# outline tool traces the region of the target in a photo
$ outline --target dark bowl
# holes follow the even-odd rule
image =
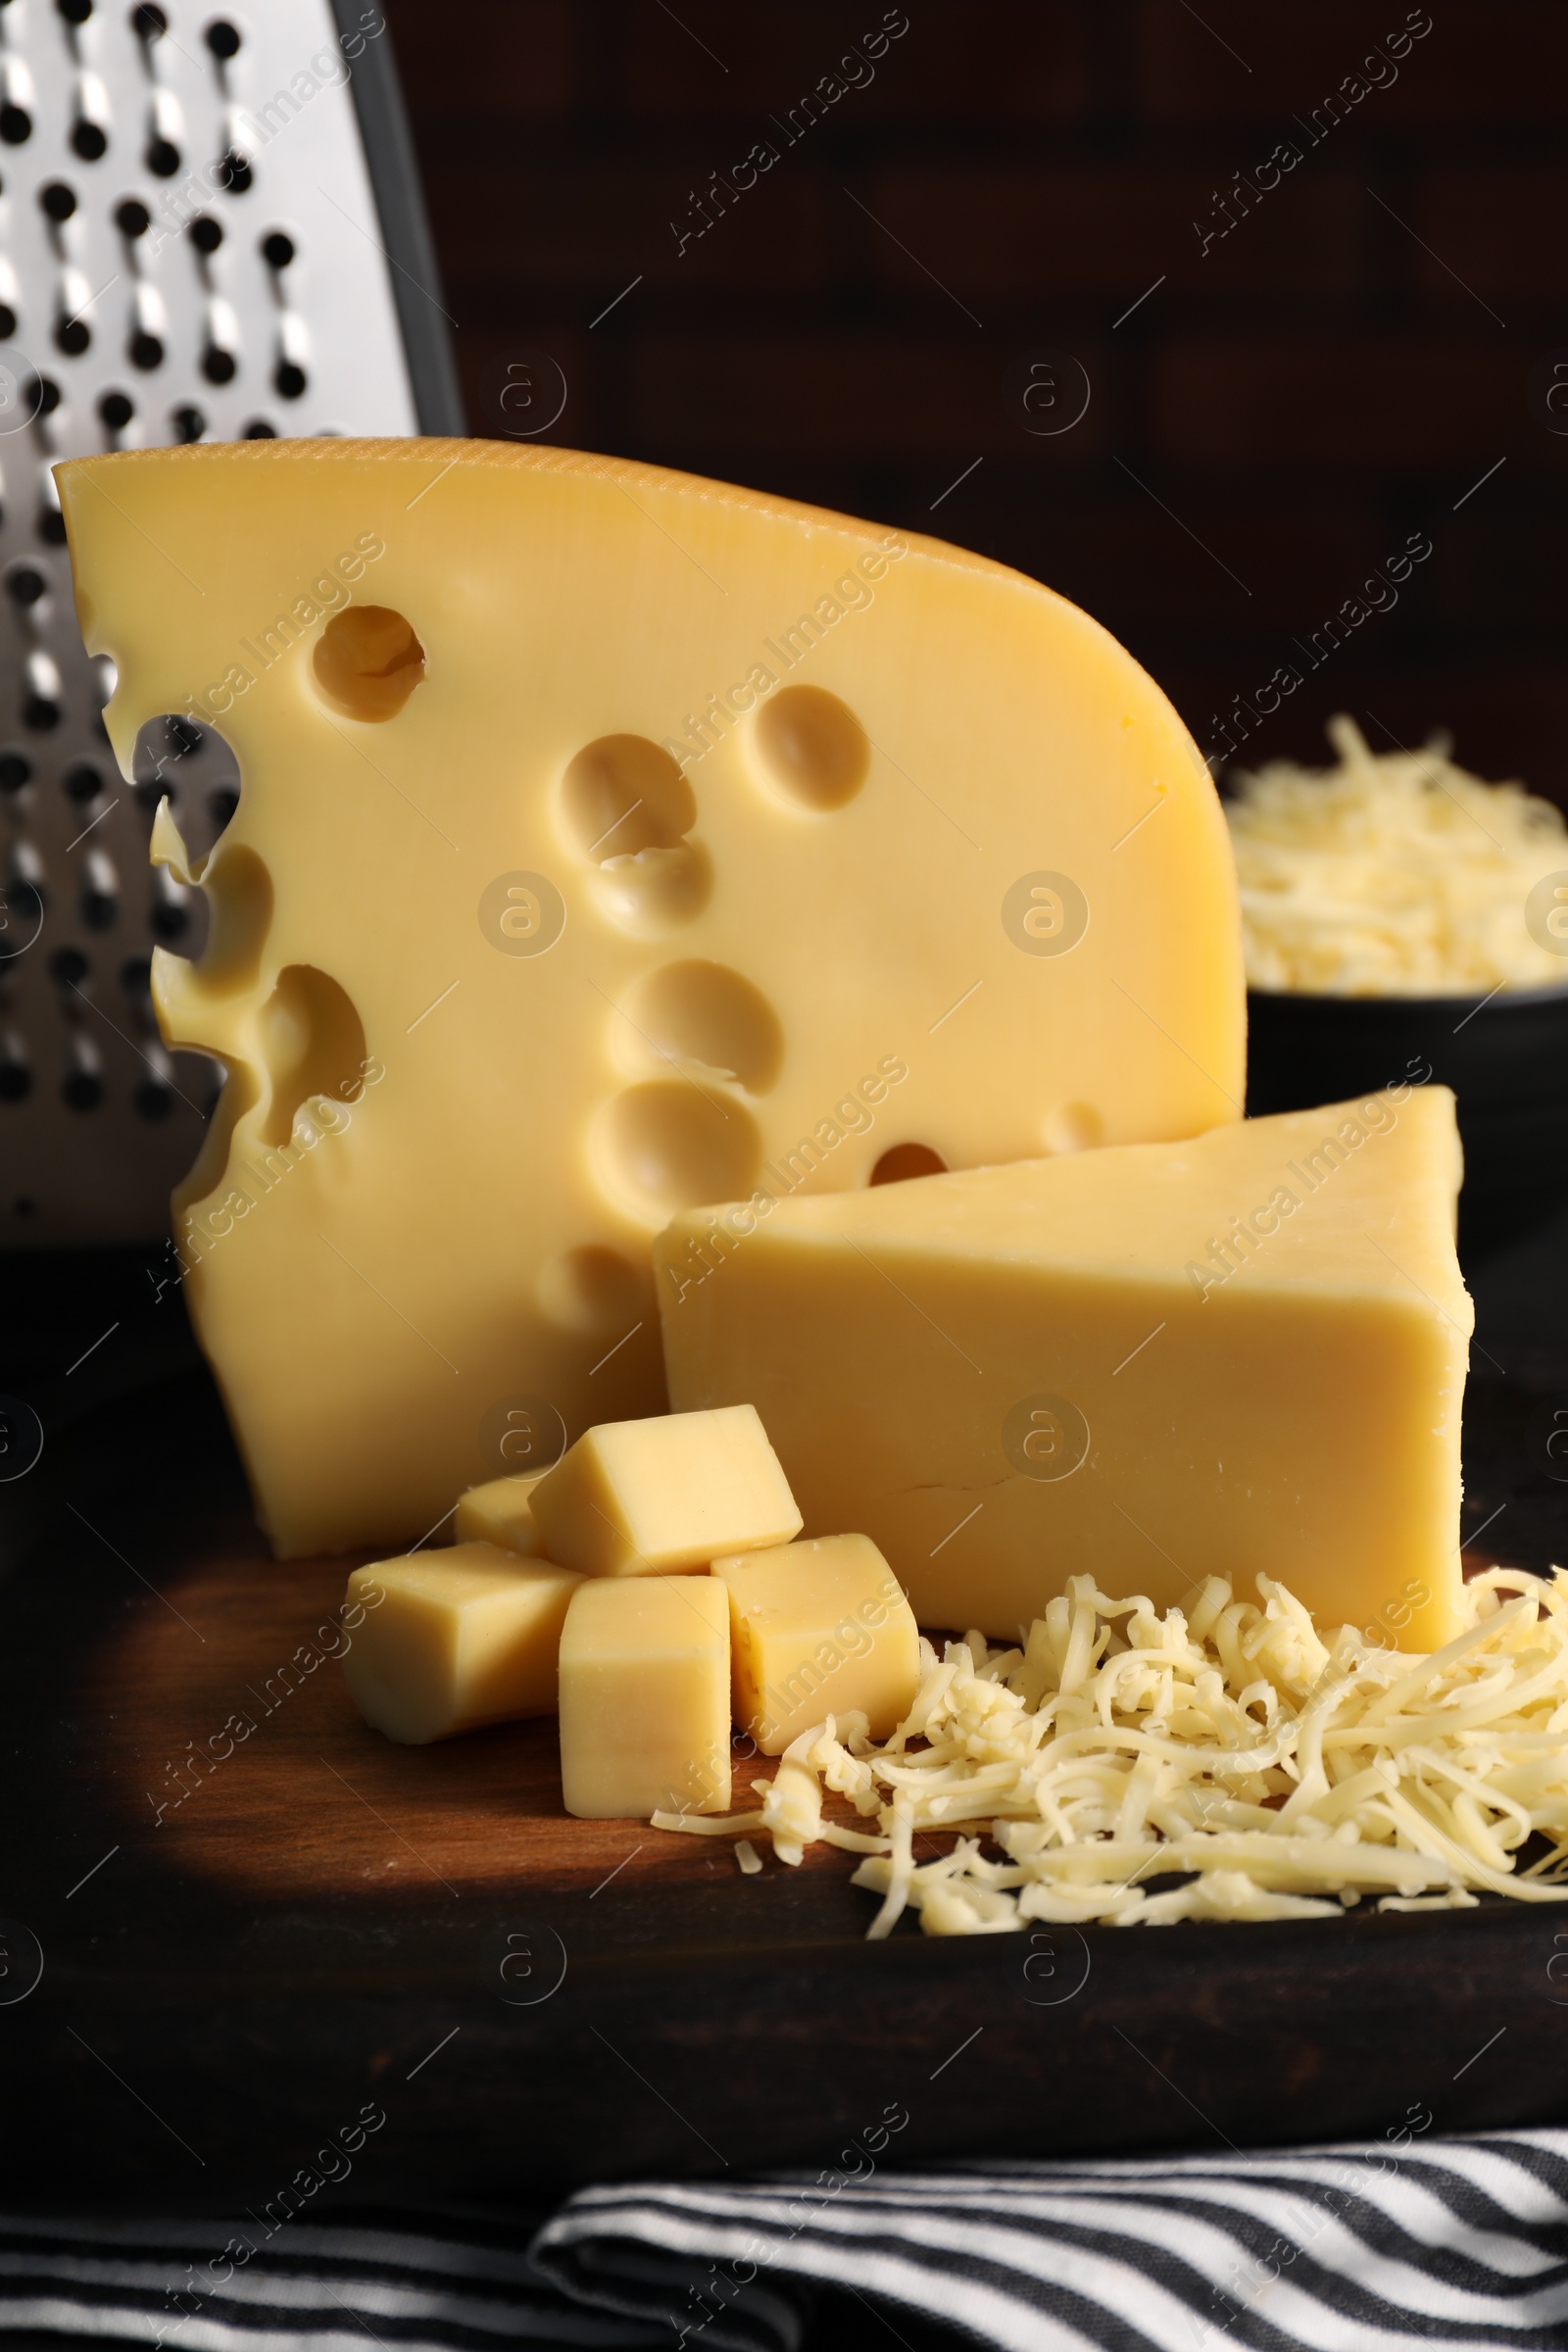
[[[1250,992],[1249,1114],[1316,1107],[1404,1081],[1446,1083],[1456,1095],[1465,1160],[1459,1234],[1461,1258],[1472,1261],[1544,1223],[1568,1203],[1568,986],[1476,997],[1381,998]]]

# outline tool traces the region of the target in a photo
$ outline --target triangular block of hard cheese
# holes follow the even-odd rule
[[[144,721],[169,710],[220,727],[238,755],[241,801],[203,875],[214,930],[199,963],[158,956],[154,991],[169,1039],[217,1053],[231,1072],[207,1152],[176,1204],[195,1325],[222,1382],[266,1524],[282,1552],[416,1539],[473,1482],[543,1467],[588,1425],[661,1410],[664,1396],[648,1253],[653,1233],[684,1206],[745,1194],[787,1167],[811,1189],[861,1189],[888,1149],[914,1145],[953,1167],[1095,1142],[1189,1135],[1238,1112],[1244,1080],[1239,915],[1226,830],[1202,761],[1159,690],[1099,626],[1049,591],[974,556],[714,483],[561,451],[489,443],[312,441],[166,449],[71,463],[60,473],[83,630],[120,671],[107,724],[123,763]],[[182,862],[178,827],[163,823],[154,856]]]
[[[1365,1101],[1226,1126],[1186,1144],[1138,1146],[927,1178],[839,1199],[790,1197],[681,1217],[656,1251],[671,1403],[678,1411],[750,1400],[760,1413],[809,1529],[863,1529],[885,1551],[923,1623],[1014,1639],[1073,1574],[1093,1573],[1102,1592],[1182,1604],[1213,1574],[1251,1601],[1259,1571],[1283,1580],[1328,1625],[1353,1621],[1372,1641],[1435,1647],[1457,1631],[1460,1412],[1472,1313],[1453,1250],[1453,1212],[1461,1163],[1450,1093],[1399,1086]]]

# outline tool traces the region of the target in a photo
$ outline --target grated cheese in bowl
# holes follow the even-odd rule
[[[702,1835],[770,1835],[776,1859],[792,1865],[818,1839],[863,1855],[853,1881],[883,1897],[867,1935],[884,1937],[906,1907],[929,1935],[1004,1934],[1038,1921],[1157,1926],[1185,1919],[1332,1918],[1368,1895],[1383,1909],[1467,1907],[1485,1890],[1528,1901],[1568,1900],[1568,1580],[1493,1568],[1467,1586],[1465,1630],[1431,1656],[1375,1646],[1346,1626],[1325,1645],[1307,1610],[1280,1584],[1259,1576],[1260,1606],[1236,1599],[1226,1580],[1208,1579],[1191,1612],[1156,1613],[1148,1598],[1108,1599],[1083,1575],[1033,1623],[1023,1648],[993,1649],[977,1632],[937,1651],[921,1639],[922,1686],[908,1716],[884,1744],[868,1740],[864,1716],[828,1717],[786,1749],[756,1809],[720,1819],[656,1812],[654,1827]],[[848,1799],[863,1830],[824,1819],[824,1792]],[[952,1850],[917,1860],[915,1838],[959,1830]],[[1520,1850],[1541,1836],[1549,1850],[1521,1870]],[[1185,1883],[1151,1893],[1147,1881],[1174,1876]]]
[[[1451,761],[1446,738],[1435,736],[1421,752],[1373,754],[1352,719],[1342,714],[1328,723],[1340,764],[1324,772],[1277,760],[1252,773],[1234,771],[1237,795],[1225,803],[1240,882],[1248,983],[1256,990],[1350,996],[1421,997],[1568,985],[1568,962],[1527,923],[1527,903],[1537,884],[1568,867],[1568,829],[1559,810],[1519,784],[1483,782]]]

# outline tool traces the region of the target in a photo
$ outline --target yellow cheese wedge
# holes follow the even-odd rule
[[[417,1539],[466,1483],[550,1461],[588,1425],[662,1409],[651,1235],[692,1203],[864,1187],[878,1163],[962,1165],[1196,1132],[1240,1112],[1245,1062],[1240,922],[1228,835],[1202,760],[1163,695],[1101,627],[1048,590],[978,557],[748,491],[566,451],[489,442],[318,440],[193,446],[73,461],[59,474],[85,640],[118,664],[106,724],[126,771],[138,727],[168,710],[222,730],[242,775],[241,805],[200,874],[214,927],[198,963],[156,954],[153,991],[167,1038],[220,1055],[230,1074],[203,1157],[176,1199],[176,1236],[195,1321],[231,1411],[262,1519],[280,1553]],[[176,823],[166,818],[154,854],[189,871]]]
[[[885,1740],[908,1712],[919,1686],[919,1638],[914,1616],[888,1563],[867,1537],[852,1534],[801,1542],[713,1560],[712,1573],[730,1592],[732,1710],[736,1724],[754,1738],[762,1753],[774,1756],[830,1713],[840,1718],[855,1708],[866,1713],[870,1738]]]
[[[552,1556],[591,1576],[636,1576],[705,1568],[718,1555],[785,1543],[801,1530],[803,1519],[761,1422],[750,1402],[711,1411],[667,1415],[596,1427],[585,1433],[536,1488],[531,1503],[542,1541]]]
[[[366,1611],[344,1659],[345,1680],[357,1706],[368,1724],[400,1743],[426,1743],[492,1723],[556,1711],[557,1660],[563,1621],[580,1577],[541,1560],[525,1562],[488,1543],[474,1542],[368,1565],[350,1575],[346,1598]]]
[[[679,1409],[755,1400],[809,1524],[863,1526],[886,1554],[922,1623],[1014,1640],[1075,1573],[1093,1573],[1102,1591],[1179,1606],[1212,1574],[1251,1601],[1258,1572],[1282,1579],[1326,1626],[1348,1621],[1408,1649],[1441,1645],[1457,1627],[1460,1409],[1472,1314],[1452,1248],[1459,1153],[1450,1094],[1404,1086],[1350,1103],[1222,1127],[1199,1139],[926,1178],[862,1194],[782,1202],[738,1241],[710,1211],[678,1219],[657,1249],[670,1391]]]
[[[729,1605],[725,1588],[710,1577],[675,1576],[585,1581],[573,1594],[560,1642],[560,1715],[563,1795],[566,1811],[581,1818],[648,1817],[654,1812],[725,1812],[731,1791]]]
[[[518,1554],[539,1556],[546,1548],[532,1515],[531,1494],[544,1473],[536,1473],[501,1478],[468,1489],[458,1498],[453,1529],[456,1543],[487,1542]]]

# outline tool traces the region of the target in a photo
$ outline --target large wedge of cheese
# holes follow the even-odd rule
[[[490,443],[301,441],[166,449],[73,462],[59,473],[84,632],[120,673],[106,720],[122,764],[143,722],[169,710],[220,727],[238,755],[241,803],[202,875],[214,930],[198,963],[157,956],[154,993],[167,1037],[220,1056],[230,1074],[206,1151],[175,1204],[189,1300],[232,1414],[263,1519],[281,1552],[419,1539],[469,1483],[545,1467],[588,1425],[662,1410],[664,1399],[649,1244],[673,1213],[760,1189],[861,1190],[887,1152],[916,1146],[950,1167],[1200,1131],[1236,1114],[1245,1088],[1240,931],[1229,844],[1210,779],[1164,696],[1099,625],[1042,587],[973,556],[742,490],[567,452]],[[187,871],[177,823],[165,811],[154,855]]]
[[[749,1400],[758,1408],[809,1527],[862,1527],[886,1554],[922,1623],[1014,1639],[1075,1574],[1092,1573],[1104,1593],[1146,1592],[1159,1608],[1188,1601],[1208,1575],[1227,1576],[1250,1602],[1259,1571],[1284,1581],[1328,1626],[1352,1621],[1372,1640],[1415,1650],[1444,1643],[1457,1629],[1460,1409],[1472,1317],[1451,1239],[1460,1159],[1450,1093],[1399,1086],[1363,1102],[1226,1126],[1197,1140],[942,1175],[843,1198],[780,1200],[738,1238],[709,1211],[678,1219],[657,1248],[671,1399],[679,1410]]]

